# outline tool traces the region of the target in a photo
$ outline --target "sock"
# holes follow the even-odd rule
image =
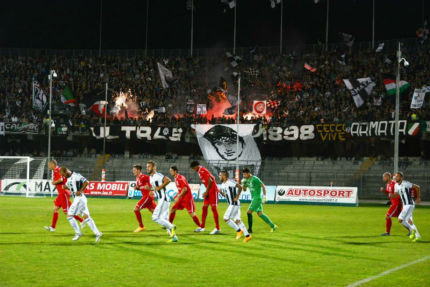
[[[253,218],[252,213],[247,213],[248,219],[248,230],[251,234],[252,232]]]
[[[392,222],[391,218],[386,218],[386,231],[389,235],[390,234],[391,226],[392,226]]]
[[[418,231],[417,226],[416,228],[415,224],[412,223],[412,225],[410,225],[413,230],[415,230],[415,233],[416,237],[420,238],[421,237],[419,232]]]
[[[172,223],[173,223],[173,222],[175,218],[176,212],[171,212],[169,216],[169,222]]]
[[[214,219],[216,227],[216,229],[220,230],[218,229],[220,229],[219,224],[219,215],[217,209],[217,207],[215,206],[211,206],[211,207],[213,214]]]
[[[406,227],[410,232],[412,228],[410,225],[407,221],[402,221],[402,225]]]
[[[55,229],[56,225],[58,220],[59,214],[58,212],[54,212],[53,215],[51,227]]]
[[[243,222],[241,220],[238,225],[237,223],[238,226],[243,232],[246,238],[247,237],[250,235]]]
[[[199,227],[201,226],[200,222],[197,216],[195,214],[192,218],[196,225]]]
[[[87,218],[84,222],[88,224],[88,225],[91,229],[95,235],[98,235],[100,232],[96,226],[96,225],[93,219],[91,218]]]
[[[173,228],[173,226],[168,220],[160,218],[153,218],[153,222],[154,221],[163,226],[166,227],[166,228],[168,231]]]
[[[259,217],[264,221],[272,228],[274,228],[274,224],[273,223],[268,216],[263,213],[261,213],[263,214]]]
[[[70,224],[74,230],[76,234],[81,234],[81,232],[79,228],[78,224],[74,217],[71,217],[71,216],[67,218]]]
[[[229,220],[225,222],[230,226],[237,232],[239,229],[240,231],[240,229],[236,223],[230,219],[227,219]]]
[[[74,218],[80,222],[83,222],[84,219],[78,215],[75,215]]]
[[[208,211],[208,206],[203,206],[202,214],[201,227],[204,228],[205,228],[205,224]]]
[[[144,227],[142,220],[142,219],[141,215],[140,210],[135,210],[134,212],[136,217],[139,224],[139,227],[142,228]]]

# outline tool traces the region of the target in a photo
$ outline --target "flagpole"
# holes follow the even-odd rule
[[[190,52],[190,56],[193,57],[193,12],[194,4],[194,0],[191,0],[191,37]]]
[[[105,89],[105,95],[104,112],[104,125],[103,142],[103,168],[105,168],[106,158],[105,156],[106,152],[106,127],[107,109],[108,104],[107,100],[108,88],[108,83],[106,80]]]
[[[237,2],[239,1],[235,0],[234,15],[234,29],[233,33],[234,31],[233,47],[233,55],[237,54],[236,53],[236,18]]]
[[[53,74],[56,72],[53,70],[51,70],[49,76],[49,111],[48,130],[48,149],[47,156],[48,160],[47,169],[47,178],[49,181],[49,163],[51,159],[51,138],[52,110],[52,90]]]
[[[372,3],[372,49],[374,49],[375,43],[375,0],[373,0]]]
[[[149,20],[148,22],[149,16],[149,0],[146,0],[146,17],[145,34],[145,58],[147,55],[148,39],[148,24]]]
[[[34,77],[32,80],[32,105],[34,109],[35,103],[35,90],[34,81]]]
[[[281,7],[280,24],[280,53],[282,56],[282,52],[283,36],[283,0],[281,0]]]
[[[397,58],[397,66],[396,87],[396,92],[395,113],[395,133],[394,154],[394,173],[398,172],[399,160],[399,116],[400,86],[399,88],[400,82],[400,72],[401,54],[400,41],[398,45]]]
[[[325,41],[326,46],[325,48],[327,52],[328,50],[328,41],[329,25],[329,4],[330,0],[327,0],[326,15],[326,34]]]
[[[101,57],[102,38],[102,8],[103,0],[100,0],[100,11],[99,28],[99,57]]]
[[[237,140],[236,147],[236,172],[237,179],[238,183],[240,179],[239,162],[239,133],[240,115],[240,88],[241,76],[239,73],[238,80],[238,89],[237,108],[237,137],[236,142]]]

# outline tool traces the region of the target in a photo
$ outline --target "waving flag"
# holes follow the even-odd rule
[[[383,81],[388,95],[395,95],[396,93],[396,81],[391,79],[384,79]],[[410,87],[410,84],[407,82],[402,80],[401,82],[400,80],[399,87],[400,93],[402,93]]]
[[[366,77],[368,78],[361,78],[349,80],[350,79],[343,79],[344,82],[346,86],[350,91],[352,95],[355,104],[357,108],[362,106],[365,102],[367,98],[371,93],[376,84],[372,81],[370,77]]]
[[[75,99],[71,90],[68,85],[63,89],[62,93],[61,98],[62,103],[72,106],[76,106],[77,104],[77,100]]]
[[[169,86],[168,81],[169,81],[173,79],[173,76],[172,72],[163,65],[158,62],[157,64],[159,72],[161,82],[164,89],[169,88]]]

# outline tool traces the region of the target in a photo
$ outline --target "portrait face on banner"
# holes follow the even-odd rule
[[[215,125],[204,134],[204,138],[206,138],[212,145],[215,149],[219,156],[223,159],[229,161],[235,160],[239,157],[240,158],[246,145],[244,140],[242,136],[239,136],[239,150],[237,147],[237,132],[231,128],[226,126],[220,125]]]

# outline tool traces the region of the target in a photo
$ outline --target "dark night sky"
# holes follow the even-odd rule
[[[47,48],[69,48],[98,49],[100,0],[2,0],[0,15],[0,47]],[[126,48],[133,49],[145,48],[146,0],[137,1],[133,0],[111,1],[103,0],[103,48]],[[148,48],[189,48],[190,38],[190,11],[186,10],[185,0],[150,0],[150,7]],[[270,9],[270,0],[238,0],[237,19],[237,46],[272,46],[279,45],[280,8]],[[284,0],[284,38],[287,45],[292,44],[297,45],[314,43],[325,38],[325,24],[326,0],[320,0],[320,4],[314,4],[314,0]],[[423,0],[376,0],[376,39],[410,38],[415,36],[415,30],[422,24],[423,14],[422,6]],[[195,31],[194,42],[196,48],[215,47],[231,47],[233,38],[233,10],[228,9],[224,14],[224,5],[218,0],[195,0]],[[337,41],[337,32],[346,32],[354,35],[358,41],[367,41],[371,40],[372,0],[330,0],[330,41]],[[430,16],[430,1],[425,1],[424,17]]]

